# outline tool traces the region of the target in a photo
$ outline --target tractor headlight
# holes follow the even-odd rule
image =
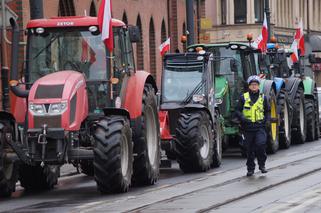
[[[199,95],[195,94],[197,95],[193,95],[193,102],[194,102],[198,103],[203,101],[204,100],[204,96],[203,95]]]
[[[66,111],[67,107],[67,102],[65,101],[60,103],[56,103],[50,104],[50,106],[48,112],[48,114],[61,114]]]
[[[37,104],[29,103],[29,110],[32,114],[37,115],[44,115],[46,113],[45,106],[42,104]]]

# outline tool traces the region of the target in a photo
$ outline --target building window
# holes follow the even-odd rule
[[[234,8],[235,18],[235,22],[236,24],[241,23],[246,23],[247,19],[246,21],[247,11],[247,0],[234,0]]]
[[[150,19],[149,30],[149,52],[150,72],[152,76],[156,79],[156,52],[155,35],[155,31],[153,18]]]
[[[122,21],[127,25],[128,25],[128,20],[126,12],[123,13]]]
[[[138,15],[136,23],[136,25],[140,30],[141,37],[140,41],[136,43],[136,51],[137,65],[137,69],[139,70],[143,70],[144,68],[144,53],[143,42],[143,38],[142,25],[140,15]]]
[[[167,39],[166,27],[164,19],[163,19],[161,27],[161,43],[165,42]]]
[[[60,0],[59,3],[59,9],[58,16],[73,16],[77,15],[75,13],[75,9],[74,5],[73,0]]]
[[[263,22],[264,16],[264,0],[256,0],[254,1],[255,11],[255,22],[259,23],[262,22]]]
[[[96,9],[94,1],[91,2],[90,11],[90,16],[95,17],[97,16]]]
[[[226,24],[227,10],[226,0],[221,0],[221,24],[224,25]]]

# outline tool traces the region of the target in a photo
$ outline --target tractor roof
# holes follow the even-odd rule
[[[208,61],[211,53],[205,52],[207,53],[201,54],[194,52],[190,52],[192,53],[178,53],[166,54],[164,58],[167,64],[197,64],[199,65],[204,63],[204,61]]]
[[[229,47],[233,45],[244,46],[247,48],[245,49],[250,49],[254,50],[254,48],[253,47],[248,44],[250,43],[240,42],[229,42],[225,43],[216,43],[200,44],[195,44],[188,47],[188,49],[191,48],[201,47],[205,48],[218,47]]]
[[[53,27],[51,28],[63,27],[61,28],[70,27],[82,27],[97,26],[98,24],[97,17],[83,16],[71,16],[67,17],[55,17],[47,19],[37,19],[29,21],[27,25],[27,28],[35,28],[39,27],[48,28]],[[112,26],[117,27],[119,27],[126,26],[124,22],[121,21],[116,19],[112,19]]]

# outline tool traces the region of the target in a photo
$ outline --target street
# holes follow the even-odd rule
[[[18,187],[12,198],[2,200],[0,206],[1,212],[304,212],[317,212],[321,205],[321,181],[320,177],[321,173],[321,145],[319,141],[300,145],[294,145],[288,150],[282,150],[275,154],[268,157],[267,167],[270,172],[264,175],[257,171],[255,176],[249,178],[245,176],[246,171],[245,160],[235,153],[227,152],[224,157],[222,166],[217,169],[213,169],[206,173],[190,174],[183,174],[175,163],[171,169],[161,169],[161,177],[156,185],[148,187],[132,187],[128,193],[120,194],[100,195],[96,189],[96,184],[92,178],[81,174],[75,174],[76,170],[70,166],[62,168],[62,175],[58,184],[53,191],[29,194],[24,192],[23,188]]]

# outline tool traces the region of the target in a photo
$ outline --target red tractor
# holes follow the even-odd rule
[[[131,27],[118,20],[112,20],[114,39],[114,48],[112,53],[108,52],[101,38],[96,17],[62,17],[57,18],[33,20],[28,23],[26,31],[27,38],[26,59],[24,79],[17,75],[19,30],[15,21],[11,20],[13,31],[12,64],[10,86],[14,96],[11,101],[12,113],[0,112],[0,137],[1,141],[0,166],[0,195],[9,196],[15,189],[16,182],[19,178],[21,185],[28,190],[51,189],[57,182],[60,166],[66,163],[71,163],[87,175],[93,175],[97,183],[98,190],[103,193],[112,192],[126,192],[131,184],[142,185],[150,185],[155,183],[159,176],[160,152],[159,126],[156,95],[157,89],[155,81],[147,71],[136,71],[134,61],[132,43],[140,40],[140,33],[138,27]]]

